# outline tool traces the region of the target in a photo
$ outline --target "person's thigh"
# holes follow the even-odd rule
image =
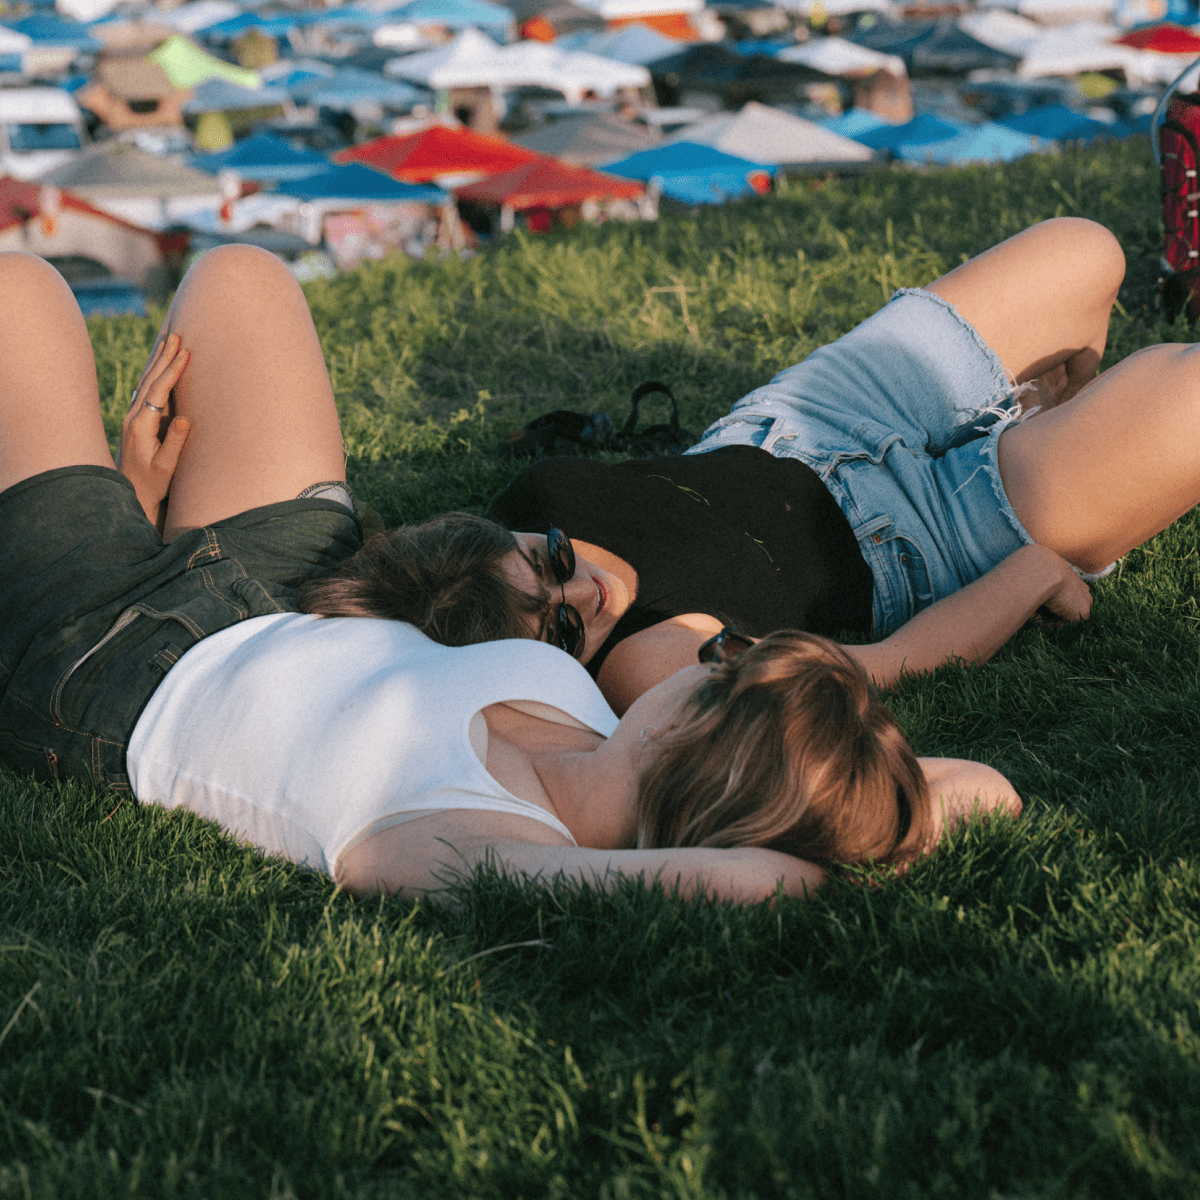
[[[701,453],[725,444],[743,443],[804,458],[816,467],[836,456],[864,456],[879,460],[889,444],[899,439],[915,453],[936,454],[979,434],[979,428],[1015,412],[1013,388],[1000,360],[950,303],[924,289],[903,289],[878,312],[844,336],[821,348],[738,401],[729,415],[715,423],[688,453]]]
[[[1016,383],[1032,381],[1064,363],[1067,371],[1066,392],[1070,396],[1095,375],[1106,343],[1110,312],[1125,271],[1124,255],[1114,235],[1094,222],[1076,218],[1060,218],[1038,224],[973,258],[927,286],[954,306],[996,353]]]
[[[208,525],[245,510],[291,499],[314,483],[344,479],[344,460],[338,417],[322,351],[303,293],[284,265],[269,253],[250,246],[228,246],[211,250],[192,267],[179,288],[158,340],[177,332],[192,357],[172,396],[172,413],[190,421],[190,430],[170,492],[165,534],[168,541],[186,529]]]
[[[43,471],[78,464],[114,467],[100,416],[98,390],[92,348],[80,309],[62,276],[45,261],[27,253],[0,253],[0,412],[0,491]]]
[[[1006,494],[1021,521],[1033,537],[1085,571],[1098,571],[1159,531],[1200,502],[1200,345],[1155,345],[1135,353],[1091,382],[1071,403],[1005,430],[999,441],[999,465]]]

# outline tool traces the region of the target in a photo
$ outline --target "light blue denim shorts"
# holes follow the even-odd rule
[[[971,583],[1032,538],[1017,517],[1004,491],[996,459],[999,434],[1022,414],[1015,388],[997,356],[952,305],[925,289],[903,289],[868,320],[738,401],[729,415],[711,426],[689,455],[732,444],[753,444],[778,457],[795,457],[817,472],[848,518],[874,579],[874,634],[885,637],[923,608]]]

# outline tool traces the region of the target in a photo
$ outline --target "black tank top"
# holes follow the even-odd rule
[[[571,537],[601,546],[630,563],[639,575],[638,597],[587,667],[594,675],[615,642],[668,618],[688,613],[706,613],[755,637],[783,627],[824,634],[869,633],[872,619],[872,576],[844,514],[815,472],[795,459],[777,458],[755,447],[733,446],[698,455],[664,457],[609,465],[578,457],[549,458],[527,469],[494,500],[487,515],[516,531],[543,532],[555,524]]]

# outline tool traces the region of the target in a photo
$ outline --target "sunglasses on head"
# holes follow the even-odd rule
[[[698,661],[702,664],[720,665],[733,659],[755,644],[756,640],[727,625],[717,634],[705,641],[698,649]]]
[[[547,535],[548,558],[555,581],[559,584],[563,599],[553,613],[555,643],[573,657],[580,658],[584,650],[586,635],[583,619],[577,609],[565,601],[565,583],[573,577],[576,569],[576,561],[574,551],[568,536],[560,529],[552,526]]]

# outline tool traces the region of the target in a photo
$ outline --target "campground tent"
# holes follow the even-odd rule
[[[282,182],[276,191],[307,201],[335,199],[349,201],[372,202],[397,201],[442,204],[450,199],[443,190],[433,185],[406,183],[355,162],[330,166],[326,170],[297,179]]]
[[[185,89],[193,88],[205,80],[219,78],[247,88],[257,88],[261,86],[260,76],[254,71],[238,67],[210,55],[188,39],[178,34],[174,34],[147,57],[158,64],[175,87]]]
[[[679,106],[690,92],[718,96],[725,108],[737,108],[753,98],[768,103],[803,98],[805,86],[814,83],[837,83],[836,77],[801,64],[785,62],[763,54],[743,55],[721,45],[701,43],[652,62],[649,66],[659,104],[665,107]]]
[[[686,44],[667,36],[641,22],[636,22],[602,33],[587,33],[561,38],[559,42],[565,49],[579,50],[624,62],[647,66],[654,61],[679,51]]]
[[[660,190],[663,195],[687,205],[716,204],[769,191],[776,168],[729,155],[712,147],[686,142],[677,142],[643,152],[607,166],[608,173],[641,180]]]
[[[221,190],[212,176],[116,139],[110,139],[63,166],[42,177],[42,181],[73,192],[96,207],[143,228],[158,231],[176,223],[186,211],[221,203]]]
[[[499,206],[501,214],[501,232],[512,230],[514,212],[543,209],[548,213],[607,200],[631,200],[640,197],[645,190],[640,183],[565,164],[549,157],[541,157],[513,170],[457,189],[458,200]]]
[[[988,69],[1011,69],[1020,60],[1018,56],[978,40],[948,17],[934,20],[879,21],[867,28],[856,31],[849,39],[858,45],[901,58],[910,74],[935,73],[965,74],[973,70]]]
[[[189,165],[213,175],[230,170],[234,171],[242,178],[258,182],[281,182],[300,179],[327,170],[330,164],[324,156],[312,150],[295,149],[285,140],[267,133],[256,133],[221,152],[195,155],[188,160]]]
[[[946,121],[929,113],[924,113],[901,125],[880,124],[853,135],[855,140],[872,149],[884,152],[893,157],[921,162],[926,156],[930,145],[964,134],[969,127],[962,123]]]
[[[600,112],[561,117],[544,127],[513,137],[516,144],[540,154],[551,155],[566,163],[578,166],[600,166],[661,143],[663,139],[658,131],[610,112]]]
[[[294,102],[347,111],[365,104],[375,105],[401,112],[408,112],[415,104],[432,100],[428,93],[409,84],[385,77],[380,73],[352,67],[344,67],[327,77],[315,75],[295,82],[287,89]]]
[[[581,52],[571,52],[540,42],[523,42],[502,48],[476,30],[466,30],[445,47],[392,60],[385,69],[387,74],[419,83],[433,89],[468,88],[513,88],[523,86],[537,86],[559,91],[578,102],[588,90],[600,95],[611,95],[623,88],[638,88],[650,83],[649,73],[643,67]]]
[[[1010,129],[1024,133],[1045,141],[1067,142],[1072,141],[1089,141],[1096,137],[1120,138],[1126,136],[1129,131],[1121,124],[1101,121],[1060,104],[1052,104],[1032,108],[1020,114],[1011,114],[997,119],[999,123]]]
[[[447,44],[434,49],[388,60],[383,72],[390,77],[405,79],[432,89],[487,86],[498,69],[501,48],[489,37],[472,27],[464,30]]]
[[[544,156],[515,169],[456,189],[458,199],[502,205],[517,211],[533,208],[555,209],[580,204],[589,199],[632,199],[641,195],[644,189],[640,183],[580,167],[572,166]]]
[[[1039,149],[1039,138],[992,122],[970,126],[949,138],[913,145],[900,145],[896,156],[907,161],[932,163],[942,165],[962,165],[973,162],[1007,162],[1022,157]]]
[[[515,14],[506,7],[483,0],[411,0],[386,11],[387,23],[401,23],[422,26],[441,26],[451,29],[473,28],[492,31],[498,37],[505,38],[513,26]]]
[[[484,136],[465,129],[433,125],[408,136],[386,136],[350,148],[335,155],[335,161],[342,163],[355,162],[365,164],[398,179],[412,183],[437,181],[451,187],[503,172],[532,161],[539,157],[534,152],[501,138]]]
[[[314,245],[324,237],[338,269],[347,269],[365,258],[378,258],[398,248],[420,253],[436,240],[439,246],[460,248],[466,240],[452,200],[444,190],[428,184],[403,183],[355,162],[331,167],[327,172],[280,184],[277,193],[303,200],[298,231]]]
[[[94,206],[67,190],[0,177],[0,251],[23,250],[49,259],[81,257],[97,261],[111,273],[157,289],[158,283],[166,283],[164,261],[169,252],[180,249],[177,238],[166,237],[121,219]]]
[[[667,142],[688,142],[712,146],[724,152],[744,159],[783,167],[816,169],[857,168],[875,158],[873,152],[859,142],[773,107],[750,101],[737,113],[717,113],[681,130]]]

